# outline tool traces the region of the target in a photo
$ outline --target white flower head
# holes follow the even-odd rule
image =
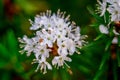
[[[53,15],[50,10],[46,10],[48,11],[45,13],[41,13],[41,14],[36,16],[34,21],[30,20],[31,25],[30,30],[34,30],[36,31],[34,37],[30,38],[26,37],[28,36],[23,37],[23,39],[19,39],[19,41],[23,44],[21,48],[23,48],[22,52],[32,53],[35,57],[35,61],[34,59],[33,63],[38,63],[37,71],[40,67],[40,69],[45,75],[47,69],[50,70],[52,69],[51,65],[57,65],[59,67],[63,67],[64,65],[64,64],[68,67],[69,67],[66,63],[67,61],[70,62],[72,61],[71,58],[67,57],[72,55],[76,52],[79,52],[77,51],[76,51],[76,47],[82,47],[85,43],[85,41],[83,40],[85,37],[83,39],[83,35],[80,34],[80,27],[76,26],[74,22],[70,22],[69,19],[69,14],[66,18],[65,16],[65,12],[60,12],[60,10],[58,10],[57,14],[53,13]],[[53,64],[50,64],[51,63]]]

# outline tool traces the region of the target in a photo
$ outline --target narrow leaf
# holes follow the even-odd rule
[[[9,52],[8,51],[4,45],[0,44],[0,57],[9,58],[10,56]]]
[[[103,57],[101,63],[97,72],[93,79],[94,80],[99,80],[99,77],[103,74],[105,67],[105,65],[110,56],[109,52],[107,52],[103,54]]]
[[[110,48],[111,44],[113,38],[110,38],[112,39],[107,40],[107,45],[106,43],[105,51],[106,51]]]
[[[95,41],[103,37],[103,34],[100,35],[94,39]]]
[[[7,45],[9,48],[10,53],[11,51],[11,55],[17,52],[17,42],[14,35],[13,31],[9,31],[7,34],[8,45]]]
[[[95,14],[95,12],[89,5],[87,8],[90,13],[97,21],[101,23],[102,22],[104,22],[101,17],[98,16],[100,15]]]

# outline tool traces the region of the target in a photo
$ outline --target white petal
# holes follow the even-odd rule
[[[113,33],[116,35],[120,35],[118,32],[117,33],[115,29],[114,28]]]
[[[73,55],[73,54],[75,51],[75,47],[71,47],[70,49],[70,53],[68,54],[72,55]]]
[[[112,41],[113,44],[118,44],[118,38],[116,37],[114,37]]]
[[[58,60],[58,57],[57,56],[53,58],[55,59],[52,60],[52,65],[53,65],[57,64]]]
[[[103,25],[100,25],[99,28],[100,32],[104,34],[108,34],[109,33],[108,28]]]
[[[47,63],[47,68],[50,70],[52,70],[52,67],[47,61],[46,65]]]
[[[73,60],[71,58],[67,57],[65,57],[65,60],[71,62]]]

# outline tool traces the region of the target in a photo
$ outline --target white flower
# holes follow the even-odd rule
[[[59,29],[57,30],[55,30],[55,37],[53,38],[56,38],[57,42],[61,41],[66,39],[66,31],[64,30],[60,31]]]
[[[99,27],[100,32],[104,34],[108,34],[109,32],[107,27],[101,24]]]
[[[85,43],[83,35],[80,34],[80,28],[77,26],[76,26],[74,22],[70,22],[69,20],[69,16],[65,17],[65,12],[60,12],[60,10],[58,10],[57,14],[52,14],[51,11],[47,11],[46,13],[41,13],[41,14],[36,16],[35,19],[35,21],[31,21],[30,19],[30,23],[33,25],[30,28],[30,30],[35,30],[34,37],[30,38],[27,38],[27,36],[23,37],[23,39],[19,39],[22,44],[23,52],[32,53],[35,57],[36,58],[34,62],[32,63],[38,63],[38,66],[36,70],[38,70],[40,67],[41,72],[43,69],[43,73],[47,73],[46,68],[51,69],[52,69],[51,65],[50,64],[52,61],[52,65],[57,65],[58,63],[58,67],[60,67],[64,66],[64,64],[68,66],[65,61],[71,62],[72,60],[68,57],[66,56],[71,56],[76,52],[76,47],[82,47]],[[52,58],[54,59],[51,59]]]
[[[49,34],[47,31],[43,29],[42,31],[44,36],[42,37],[44,41],[44,43],[48,45],[48,47],[53,47],[53,42],[55,42],[54,37],[54,36],[51,31]]]
[[[41,58],[42,57],[48,58],[49,56],[49,52],[52,50],[48,49],[47,49],[46,45],[42,46],[39,45],[39,44],[35,47],[37,47],[34,52],[37,59]]]
[[[105,26],[104,26],[102,23],[99,27],[100,32],[104,34],[109,34],[109,29],[108,31],[109,28]],[[120,33],[117,32],[115,28],[113,28],[113,31],[114,35],[118,36],[119,34],[120,36]]]
[[[108,0],[106,1],[110,4],[120,4],[120,0]]]
[[[21,53],[24,53],[26,51],[27,52],[27,56],[30,56],[31,52],[33,52],[35,48],[36,43],[36,39],[35,38],[29,39],[26,35],[22,38],[24,39],[20,39],[19,37],[19,41],[24,44],[19,45],[21,46],[19,47],[24,48]]]
[[[40,67],[41,72],[43,72],[43,74],[47,73],[47,69],[46,71],[47,67],[49,70],[52,70],[52,66],[48,63],[44,57],[40,58],[42,59],[35,59],[34,58],[33,63],[38,63],[37,69],[35,71],[37,72]]]
[[[75,42],[74,41],[70,39],[67,39],[58,43],[58,54],[61,55],[69,55],[67,54],[72,55],[73,55],[73,54],[75,51]]]
[[[113,4],[108,6],[110,7],[107,8],[108,11],[111,15],[111,21],[120,21],[120,5],[119,5],[116,3]]]
[[[109,30],[108,30],[110,28],[110,25],[111,23],[117,24],[120,21],[120,0],[102,0],[102,2],[101,2],[98,0],[99,8],[103,10],[102,12],[104,13],[104,10],[106,10],[109,16],[110,16],[110,19],[108,19],[109,20],[109,23],[107,24],[107,26],[101,25],[99,27],[100,32],[104,34],[108,34],[109,33]],[[113,32],[115,35],[120,35],[115,29],[116,29],[116,26],[113,26]],[[106,19],[105,19],[105,23],[106,23]],[[101,13],[101,15],[104,15]],[[105,5],[106,5],[106,8]],[[106,18],[106,17],[103,17]],[[103,8],[103,9],[102,8]],[[101,10],[100,10],[101,11]]]
[[[71,58],[68,57],[64,55],[62,55],[54,57],[53,61],[52,59],[52,63],[55,67],[59,68],[60,67],[65,67],[63,66],[64,64],[68,67],[69,67],[65,61],[67,61],[71,62],[72,61]]]
[[[98,6],[98,11],[100,14],[100,16],[103,16],[105,14],[107,5],[106,0],[102,0],[102,2],[101,2],[98,0],[97,1],[99,5]]]
[[[68,51],[70,52],[67,52],[71,55],[73,55],[73,53],[74,53],[76,49],[75,46],[75,42],[73,40],[69,39],[67,41],[68,47]]]
[[[67,55],[68,55],[68,45],[67,41],[69,40],[64,40],[66,41],[59,42],[58,45],[59,49],[58,47],[58,54],[60,55],[64,55],[62,54]]]
[[[105,14],[106,10],[109,13],[111,20],[113,22],[113,21],[120,21],[120,0],[102,0],[102,2],[100,2],[100,0],[97,0],[98,3],[98,9],[97,10],[100,13],[100,16],[103,16]],[[104,18],[106,18],[105,15]],[[106,20],[106,19],[105,20]]]

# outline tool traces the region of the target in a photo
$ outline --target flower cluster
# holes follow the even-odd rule
[[[22,39],[20,38],[19,37],[19,42],[21,43],[20,47],[24,49],[19,52],[23,53],[26,52],[28,57],[30,54],[34,54],[35,56],[35,58],[32,63],[38,63],[38,66],[36,70],[37,72],[39,68],[43,73],[44,75],[47,71],[48,68],[48,70],[52,70],[52,65],[58,68],[60,67],[64,67],[64,63],[67,67],[69,67],[66,62],[66,61],[70,62],[73,60],[68,56],[75,54],[73,53],[78,52],[76,48],[76,47],[81,48],[86,42],[84,41],[85,35],[81,35],[80,32],[80,28],[77,26],[76,26],[74,22],[70,22],[69,19],[69,14],[66,18],[65,16],[65,12],[60,12],[60,10],[57,11],[57,14],[53,13],[53,15],[50,10],[46,10],[48,11],[45,13],[41,13],[41,14],[36,16],[34,21],[30,20],[31,25],[30,30],[34,30],[35,31],[34,36],[35,37],[29,38],[25,35]]]
[[[106,21],[107,20],[109,19],[106,19],[106,16],[107,15],[109,15],[110,19],[109,20],[108,22],[110,23],[107,23],[107,25],[102,25],[104,24],[100,24],[99,29],[101,33],[105,34],[109,34],[111,30],[111,26],[109,25],[114,25],[112,27],[112,31],[114,34],[116,36],[120,35],[120,29],[118,29],[120,26],[120,0],[102,0],[102,2],[101,2],[98,0],[97,0],[98,4],[98,9],[97,10],[99,14],[100,12],[100,17],[104,16],[102,17],[104,17],[105,23],[106,24]],[[113,44],[114,42],[117,43],[117,37],[115,37],[113,40]]]
[[[110,15],[111,21],[120,21],[120,0],[102,0],[102,2],[101,2],[98,0],[97,0],[99,4],[98,9],[99,14],[100,12],[100,16],[104,16],[107,11]]]

